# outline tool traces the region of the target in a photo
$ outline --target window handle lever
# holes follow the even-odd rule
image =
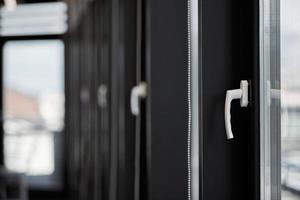
[[[133,115],[138,116],[140,113],[140,99],[142,98],[146,98],[147,94],[147,84],[144,82],[142,82],[136,86],[133,87],[131,91],[130,103],[131,105],[131,111]]]
[[[227,137],[227,139],[231,139],[234,137],[233,134],[231,124],[231,104],[232,100],[236,99],[240,99],[240,103],[241,107],[247,107],[249,102],[248,97],[248,81],[244,80],[243,79],[240,83],[240,88],[238,89],[231,90],[227,90],[226,94],[225,105],[225,125]]]

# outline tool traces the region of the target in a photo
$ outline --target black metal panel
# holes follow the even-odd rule
[[[125,1],[119,0],[113,0],[111,6],[111,25],[109,34],[111,34],[111,82],[110,80],[111,86],[111,120],[110,143],[111,147],[110,166],[111,173],[110,176],[110,200],[119,199],[133,199],[134,189],[134,172],[135,168],[134,161],[134,152],[135,148],[134,144],[135,140],[135,117],[131,114],[130,107],[130,93],[132,88],[136,83],[136,4],[136,0],[129,0]]]
[[[147,99],[147,129],[148,173],[149,199],[162,200],[180,200],[188,198],[188,165],[187,161],[188,127],[188,44],[187,1],[162,0],[153,0],[147,1],[146,8],[146,56],[147,78],[149,93]]]
[[[200,91],[202,100],[202,152],[203,156],[202,161],[202,198],[213,200],[222,199],[226,200],[243,199],[258,199],[259,193],[259,97],[258,32],[258,1],[210,0],[203,0],[201,7],[201,32],[202,42],[201,46],[202,56],[202,72],[201,77],[202,91]],[[249,80],[251,89],[250,104],[249,108],[241,108],[238,101],[233,102],[232,111],[232,125],[235,138],[230,141],[226,139],[224,120],[224,105],[226,90],[238,88],[240,80]]]
[[[119,114],[120,122],[119,129],[118,167],[118,182],[117,199],[122,200],[126,199],[130,200],[134,199],[134,172],[135,168],[134,163],[134,142],[135,118],[132,114],[130,108],[130,94],[132,87],[136,84],[135,80],[136,74],[136,0],[128,0],[126,1],[120,0],[120,13],[119,18],[120,34],[119,38],[121,48],[119,48],[121,65],[120,64],[118,72],[119,84],[119,99],[120,103],[119,110]]]
[[[1,89],[0,96],[0,106],[1,114],[0,112],[1,117],[0,124],[0,166],[4,166],[4,135],[3,118],[3,89]],[[1,65],[0,72],[0,88],[3,88],[3,44],[4,44],[1,40],[0,51],[0,61]]]

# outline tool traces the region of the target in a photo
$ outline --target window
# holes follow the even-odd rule
[[[33,187],[58,187],[62,182],[62,139],[64,123],[64,43],[60,40],[21,40],[19,41],[9,41],[4,44],[3,49],[3,106],[4,128],[4,146],[5,166],[10,170],[21,173],[26,173],[29,185]]]
[[[262,177],[262,194],[261,199],[269,199],[296,200],[300,199],[300,99],[300,83],[299,79],[300,67],[300,54],[299,50],[300,44],[300,27],[299,23],[300,17],[300,2],[296,0],[262,0],[261,3],[261,39],[261,114],[261,163],[262,169],[261,173]]]

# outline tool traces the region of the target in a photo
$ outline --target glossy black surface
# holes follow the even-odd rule
[[[201,82],[202,86],[200,90],[202,102],[202,119],[201,117],[202,147],[202,198],[211,200],[224,199],[232,200],[237,199],[258,199],[259,195],[259,81],[259,62],[258,57],[259,53],[258,26],[258,1],[243,1],[223,0],[219,1],[211,0],[209,1],[203,1],[200,9],[202,12],[201,18],[202,24],[200,33],[202,38],[201,50],[202,66]],[[246,80],[250,81],[250,106],[246,108],[241,108],[238,100],[232,102],[232,126],[235,138],[227,141],[224,124],[224,105],[226,90],[239,88],[240,80]]]

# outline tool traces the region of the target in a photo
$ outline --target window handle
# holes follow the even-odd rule
[[[101,84],[98,89],[97,94],[98,104],[100,108],[106,108],[108,103],[107,98],[108,89],[106,85],[102,84]]]
[[[131,109],[132,114],[137,116],[138,115],[140,114],[140,100],[141,98],[145,98],[147,95],[147,84],[144,82],[142,82],[136,86],[133,87],[131,91],[131,95],[130,99]]]
[[[227,137],[228,139],[232,139],[234,137],[233,134],[231,124],[231,104],[232,100],[236,99],[240,99],[240,103],[241,107],[247,107],[249,102],[248,99],[248,81],[244,80],[243,79],[240,83],[240,88],[238,89],[231,90],[227,90],[226,94],[225,105],[225,125]]]

